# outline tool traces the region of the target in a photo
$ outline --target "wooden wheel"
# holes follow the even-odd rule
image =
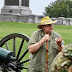
[[[13,34],[8,35],[5,37],[0,41],[0,47],[5,48],[5,45],[7,50],[10,50],[13,51],[14,54],[15,54],[15,57],[16,57],[16,63],[15,63],[15,66],[16,66],[16,72],[18,71],[19,72],[19,70],[22,70],[22,69],[28,69],[28,67],[25,66],[25,63],[27,63],[29,61],[29,57],[26,57],[26,59],[24,59],[28,52],[28,49],[27,48],[25,48],[26,46],[23,45],[27,45],[25,43],[27,43],[28,45],[29,37],[23,34],[19,34],[19,33],[13,33]],[[9,47],[8,43],[11,45],[13,45]],[[18,40],[18,42],[17,41]],[[12,42],[10,43],[10,42]],[[19,42],[21,42],[19,43]],[[17,46],[17,45],[19,45]],[[11,40],[11,41],[10,40]],[[9,42],[8,42],[9,41]],[[17,42],[17,43],[16,42]],[[16,47],[17,47],[17,48]],[[14,71],[15,71],[15,70]]]

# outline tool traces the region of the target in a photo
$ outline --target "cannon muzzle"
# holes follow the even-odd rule
[[[6,64],[10,62],[11,61],[15,61],[16,59],[16,58],[13,52],[2,48],[0,46],[0,64],[5,63]]]

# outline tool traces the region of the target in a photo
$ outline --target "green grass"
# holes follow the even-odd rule
[[[25,34],[29,36],[33,33],[33,31],[37,30],[36,29],[36,26],[35,28],[36,24],[32,24],[22,23],[8,22],[0,22],[0,32],[1,36],[0,39],[5,36],[12,33],[20,33]]]
[[[37,25],[39,24],[27,23],[23,23],[9,22],[0,22],[0,40],[5,37],[5,36],[10,34],[13,33],[21,33],[26,35],[30,37],[34,31],[38,30]],[[61,34],[62,37],[65,43],[65,45],[68,44],[72,43],[72,26],[56,25],[54,25],[54,31],[59,32],[57,33]],[[27,48],[28,44],[26,41],[23,46],[23,48],[20,55],[22,55]],[[20,39],[16,39],[19,41],[16,41],[16,47],[17,51],[18,51],[21,41]],[[13,40],[10,40],[8,43],[10,49],[12,50],[13,48],[13,42],[12,44]],[[28,54],[21,60],[25,60],[29,58],[29,52]],[[28,66],[28,62],[27,64],[24,64],[24,66]],[[23,72],[28,72],[25,70],[23,70]],[[5,48],[5,46],[2,47]]]

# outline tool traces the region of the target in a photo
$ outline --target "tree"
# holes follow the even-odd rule
[[[45,16],[56,17],[72,17],[72,1],[68,0],[56,0],[55,2],[49,3],[51,4],[47,6],[49,7],[45,7],[45,12],[43,12]]]

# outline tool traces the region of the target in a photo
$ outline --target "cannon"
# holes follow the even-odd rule
[[[4,72],[22,72],[23,69],[26,69],[27,71],[28,68],[29,67],[24,65],[28,65],[24,63],[28,63],[29,59],[29,56],[27,56],[28,52],[28,49],[24,48],[26,47],[25,44],[28,43],[28,42],[30,38],[27,36],[23,34],[15,33],[11,34],[10,34],[4,37],[0,42],[0,63],[1,71]],[[11,45],[13,46],[9,46],[9,44]],[[11,44],[9,43],[12,42]]]

